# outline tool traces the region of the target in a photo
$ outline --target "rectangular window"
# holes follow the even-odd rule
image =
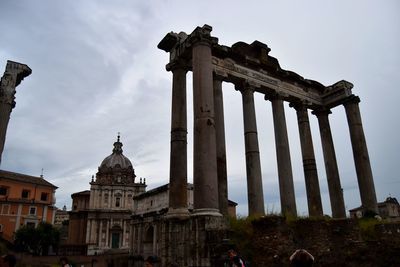
[[[7,196],[8,192],[8,188],[7,187],[1,186],[0,189],[0,196]]]
[[[30,207],[29,210],[29,215],[36,215],[36,207]]]
[[[26,189],[22,190],[21,197],[23,199],[28,199],[30,194],[30,191],[28,190],[24,190]]]
[[[120,207],[120,199],[118,196],[116,199],[116,205],[115,203],[116,207]]]
[[[2,207],[1,213],[6,215],[9,214],[10,210],[10,205],[8,204],[3,204]]]
[[[46,193],[42,192],[41,195],[41,201],[47,201],[48,199],[48,193]]]
[[[36,224],[33,222],[27,222],[26,225],[27,227],[34,228],[36,227]]]

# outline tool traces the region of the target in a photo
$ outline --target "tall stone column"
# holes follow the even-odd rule
[[[12,109],[15,107],[15,98],[16,88],[24,78],[30,75],[32,71],[27,65],[11,61],[7,61],[6,68],[4,74],[1,79],[0,86],[0,165],[5,142],[7,129]]]
[[[294,186],[292,172],[289,144],[287,132],[285,115],[284,111],[283,100],[279,96],[275,96],[270,98],[272,105],[275,138],[277,159],[279,182],[280,191],[281,209],[283,215],[297,216],[297,211],[296,207]]]
[[[242,94],[243,106],[244,133],[245,137],[246,166],[247,182],[249,216],[261,216],[265,214],[262,179],[258,138],[254,100],[254,89],[245,85],[244,88],[238,88]]]
[[[174,64],[171,68],[173,74],[172,95],[171,129],[171,140],[170,163],[169,203],[168,217],[188,217],[187,194],[187,111],[186,88],[186,73],[187,71],[182,64]]]
[[[308,204],[309,216],[323,216],[323,211],[321,199],[320,189],[316,164],[311,131],[309,122],[309,118],[307,109],[304,105],[298,104],[294,104],[290,106],[295,107],[297,115],[301,148],[303,161],[303,165],[305,180]]]
[[[192,50],[193,84],[194,133],[194,158],[193,162],[194,198],[194,208],[196,213],[200,215],[211,215],[222,216],[219,212],[218,193],[217,159],[216,152],[216,140],[214,114],[213,78],[211,56],[211,38],[208,31],[203,29],[193,35]]]
[[[360,97],[352,96],[344,103],[350,134],[357,176],[362,205],[363,209],[373,211],[377,213],[378,212],[376,195],[371,167],[364,133],[362,123],[359,107]]]
[[[215,120],[216,135],[217,157],[218,188],[219,210],[224,216],[228,216],[228,197],[227,174],[226,149],[225,138],[224,116],[223,103],[222,80],[214,76],[213,86],[214,88],[214,98]]]
[[[312,112],[317,116],[319,124],[322,145],[326,172],[332,212],[332,216],[335,218],[345,218],[346,216],[345,206],[344,202],[343,193],[341,186],[338,168],[330,126],[328,116],[332,112],[329,110],[322,109]]]

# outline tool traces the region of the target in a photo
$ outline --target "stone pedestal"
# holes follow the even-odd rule
[[[299,132],[301,147],[306,188],[308,205],[309,215],[314,217],[319,216],[323,216],[323,212],[321,198],[319,183],[314,151],[312,138],[308,115],[307,108],[302,105],[292,105],[296,110],[298,122]]]
[[[254,93],[253,89],[245,85],[241,88],[236,88],[242,92],[243,108],[244,131],[245,139],[246,165],[248,201],[249,216],[257,216],[265,214],[262,181],[260,158],[258,140],[257,128],[255,111],[254,100]]]
[[[296,207],[294,187],[291,162],[289,145],[287,133],[286,122],[283,103],[283,100],[278,97],[271,97],[273,116],[275,137],[277,159],[279,182],[280,193],[281,207],[281,211],[284,216],[297,216],[297,211]]]
[[[345,109],[348,122],[354,158],[360,193],[362,206],[365,210],[369,210],[378,213],[377,201],[370,162],[364,133],[358,104],[361,100],[357,97],[353,96],[347,100],[344,104]]]
[[[345,218],[346,214],[343,195],[343,191],[341,187],[340,179],[334,147],[330,126],[328,116],[331,113],[330,110],[320,110],[312,112],[317,116],[319,124],[322,145],[326,172],[330,199],[332,212],[332,216],[335,218]]]

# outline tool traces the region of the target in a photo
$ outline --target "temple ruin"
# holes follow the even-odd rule
[[[238,42],[229,47],[219,44],[216,37],[211,36],[212,27],[205,25],[195,29],[191,34],[170,32],[162,39],[157,48],[170,53],[170,60],[165,69],[173,73],[172,96],[169,216],[189,216],[186,200],[187,168],[186,72],[193,71],[194,156],[193,160],[194,198],[194,214],[203,215],[219,216],[227,213],[227,178],[222,86],[222,82],[229,82],[234,84],[236,90],[242,93],[249,215],[264,215],[264,202],[254,99],[254,93],[263,94],[266,101],[271,101],[275,136],[281,206],[282,215],[297,215],[289,146],[283,102],[287,101],[297,112],[308,204],[309,216],[323,216],[317,171],[308,114],[309,109],[318,119],[333,218],[346,218],[346,212],[328,116],[335,107],[344,106],[348,122],[362,206],[366,210],[377,211],[377,203],[371,168],[359,108],[360,98],[352,93],[353,84],[343,80],[329,86],[325,86],[318,82],[304,78],[294,72],[282,69],[277,59],[269,55],[270,49],[266,44],[256,41],[250,44]]]

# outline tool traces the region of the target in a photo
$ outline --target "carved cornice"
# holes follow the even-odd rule
[[[6,69],[2,78],[0,82],[0,102],[3,103],[10,104],[14,109],[15,105],[15,95],[16,91],[15,89],[21,82],[24,78],[30,75],[32,71],[27,65],[16,62],[11,61],[7,61]]]

